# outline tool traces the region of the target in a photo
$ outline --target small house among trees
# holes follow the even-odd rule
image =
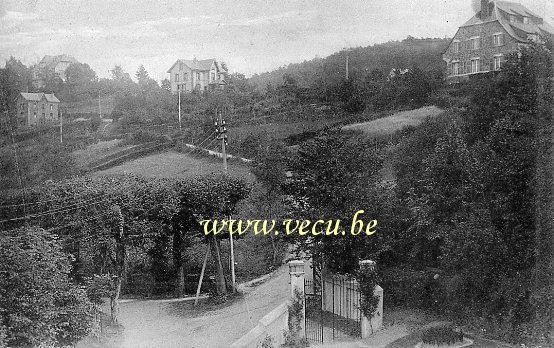
[[[508,55],[519,50],[522,46],[526,46],[534,42],[542,42],[546,39],[554,37],[554,28],[547,23],[539,16],[520,4],[512,2],[480,0],[480,9],[473,17],[460,27],[443,55],[443,59],[447,65],[447,81],[452,82],[457,82],[474,74],[487,73],[500,70]]]
[[[33,126],[57,123],[59,119],[59,104],[60,102],[54,94],[40,93],[25,93],[21,92],[18,98],[17,105],[17,126]]]

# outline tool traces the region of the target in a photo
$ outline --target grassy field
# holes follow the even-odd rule
[[[190,178],[203,176],[222,172],[222,165],[221,160],[213,158],[203,157],[180,153],[173,151],[169,151],[152,155],[134,160],[115,167],[94,173],[93,175],[105,175],[132,174],[145,177],[166,178]],[[247,166],[233,162],[229,162],[229,175],[242,178],[250,182],[254,182],[254,176]]]
[[[422,123],[426,118],[439,116],[438,115],[444,111],[436,106],[426,106],[421,108],[412,110],[398,112],[390,116],[377,119],[372,121],[353,124],[342,127],[343,130],[359,130],[369,135],[379,136],[392,134],[397,131],[409,126],[416,126]]]

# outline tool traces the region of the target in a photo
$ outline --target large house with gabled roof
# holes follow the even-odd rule
[[[443,54],[443,59],[447,65],[447,80],[452,83],[468,78],[472,75],[491,72],[500,70],[508,55],[533,42],[542,42],[545,38],[554,36],[554,28],[544,21],[542,17],[518,3],[505,1],[499,1],[481,0],[480,10],[469,20],[459,28],[450,44]]]
[[[204,92],[213,89],[222,88],[225,83],[224,73],[226,73],[219,62],[215,59],[198,60],[195,58],[192,60],[178,59],[167,72],[170,74],[171,91],[174,93],[181,92],[190,92],[195,91]]]
[[[31,126],[51,124],[57,123],[59,120],[59,106],[60,102],[54,94],[40,93],[26,93],[22,92],[18,97],[17,104],[17,126]]]

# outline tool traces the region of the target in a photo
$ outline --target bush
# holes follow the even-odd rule
[[[387,290],[387,296],[384,297],[385,302],[385,306],[405,306],[415,308],[434,308],[440,292],[436,288],[440,285],[433,278],[437,271],[432,269],[422,270],[410,270],[403,267],[385,269],[380,276],[382,280],[380,285]]]
[[[163,141],[167,139],[164,135],[152,131],[144,130],[135,131],[123,140],[122,145],[139,144],[152,142],[159,141]]]
[[[69,279],[70,264],[68,256],[64,253],[55,237],[42,229],[34,227],[0,232],[0,273],[4,276],[0,277],[0,321],[6,328],[0,328],[0,346],[3,339],[10,346],[69,345],[73,344],[90,332],[92,325],[92,306],[86,297],[84,290],[72,284]]]
[[[456,343],[463,342],[463,332],[459,332],[454,330],[451,326],[438,326],[436,327],[432,327],[427,329],[422,332],[422,339],[423,343],[427,344],[438,345],[451,345]]]

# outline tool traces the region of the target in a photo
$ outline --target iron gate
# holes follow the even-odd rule
[[[361,312],[359,307],[360,293],[357,282],[351,278],[343,276],[324,277],[314,278],[314,281],[309,280],[305,280],[304,284],[305,302],[305,325],[306,339],[312,342],[317,343],[329,342],[338,339],[352,339],[361,337]]]
[[[317,287],[315,281],[305,280],[304,283],[305,309],[305,329],[306,339],[311,342],[323,343],[323,328],[322,293],[320,283]]]

